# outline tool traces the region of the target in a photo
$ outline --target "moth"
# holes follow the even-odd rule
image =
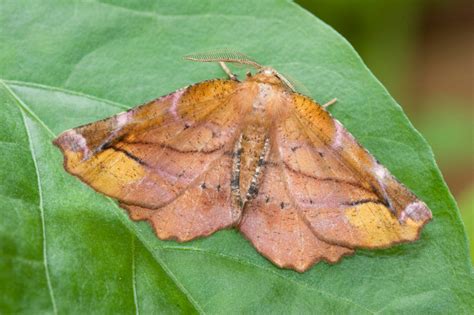
[[[160,239],[184,242],[209,235],[224,228],[237,228],[259,252],[277,266],[303,272],[319,261],[333,263],[361,248],[367,249],[386,248],[395,244],[417,240],[423,227],[433,217],[429,208],[393,176],[322,106],[306,96],[297,93],[289,80],[272,68],[263,66],[241,53],[221,54],[192,56],[187,59],[206,62],[218,62],[228,74],[229,79],[215,79],[194,84],[117,115],[63,132],[53,143],[63,151],[65,170],[74,175],[97,191],[118,200],[120,206],[128,211],[132,220],[148,220]],[[252,66],[258,70],[240,82],[225,63],[234,63]]]

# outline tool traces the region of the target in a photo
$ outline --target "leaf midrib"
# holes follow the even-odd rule
[[[25,111],[33,117],[48,133],[52,138],[56,137],[55,133],[25,104],[15,92],[10,89],[6,83],[27,86],[50,91],[54,91],[87,98],[98,102],[102,102],[116,107],[121,109],[128,108],[124,105],[104,99],[99,98],[79,92],[31,82],[7,80],[0,79],[0,81],[5,87],[21,110]],[[180,247],[179,250],[193,250],[231,260],[238,263],[253,266],[271,274],[309,290],[315,291],[332,299],[355,306],[362,310],[371,314],[377,314],[378,312],[372,310],[349,299],[309,286],[305,283],[280,274],[274,271],[249,261],[246,261],[230,255],[225,255],[202,249],[190,247]],[[167,264],[151,249],[147,241],[143,239],[134,224],[129,219],[124,216],[120,215],[118,211],[110,211],[117,216],[123,225],[128,229],[132,236],[137,238],[151,255],[157,263],[161,266],[168,276],[199,313],[206,314],[199,304],[182,284],[169,268]],[[166,246],[164,247],[159,247],[158,250],[178,250],[178,247]],[[111,198],[106,197],[109,201],[117,210],[121,210]],[[29,133],[29,141],[31,141]]]

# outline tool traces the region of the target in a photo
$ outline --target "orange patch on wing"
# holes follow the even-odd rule
[[[293,91],[290,84],[274,70],[263,67],[258,73],[242,82],[235,80],[214,80],[201,82],[107,119],[66,131],[53,142],[63,151],[65,169],[98,191],[117,199],[133,220],[148,220],[159,238],[186,241],[209,235],[221,229],[234,227],[240,230],[261,254],[280,267],[303,272],[319,261],[335,263],[359,248],[381,248],[418,239],[422,228],[432,217],[427,206],[399,182],[362,147],[342,125],[317,103]]]

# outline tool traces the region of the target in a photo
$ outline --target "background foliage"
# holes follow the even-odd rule
[[[371,70],[397,100],[403,104],[404,111],[433,148],[437,162],[451,191],[458,202],[468,235],[471,241],[471,259],[474,259],[474,61],[474,45],[472,45],[472,35],[474,31],[474,7],[470,0],[336,0],[295,0],[340,32],[354,47]]]
[[[321,21],[291,2],[269,0],[255,2],[175,1],[26,1],[2,0],[0,4],[0,102],[1,109],[0,142],[0,206],[0,312],[5,313],[148,313],[152,312],[243,313],[269,312],[278,313],[379,313],[406,312],[467,313],[473,309],[473,275],[464,231],[456,205],[441,176],[426,142],[409,122],[398,105],[364,65],[346,40]],[[223,76],[217,65],[183,62],[181,56],[218,47],[234,47],[304,83],[313,97],[322,103],[336,96],[339,101],[332,111],[361,142],[404,183],[431,207],[435,219],[424,229],[420,242],[377,251],[362,251],[334,266],[321,263],[304,274],[278,269],[262,257],[235,230],[222,231],[208,238],[183,244],[159,241],[146,223],[135,223],[112,201],[96,193],[62,170],[62,156],[50,141],[63,130],[104,117],[200,80]]]

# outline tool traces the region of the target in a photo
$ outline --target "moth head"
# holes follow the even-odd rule
[[[253,77],[248,71],[246,79],[263,83],[281,85],[285,86],[295,93],[296,90],[294,86],[286,77],[271,67],[263,66],[250,57],[242,53],[227,49],[223,49],[202,53],[196,53],[183,57],[187,60],[201,62],[219,62],[224,67],[223,63],[231,63],[250,66],[256,69],[258,71]]]
[[[253,80],[258,82],[270,84],[283,85],[290,89],[290,90],[295,91],[295,89],[292,83],[280,73],[274,69],[270,67],[262,67],[252,78]]]

